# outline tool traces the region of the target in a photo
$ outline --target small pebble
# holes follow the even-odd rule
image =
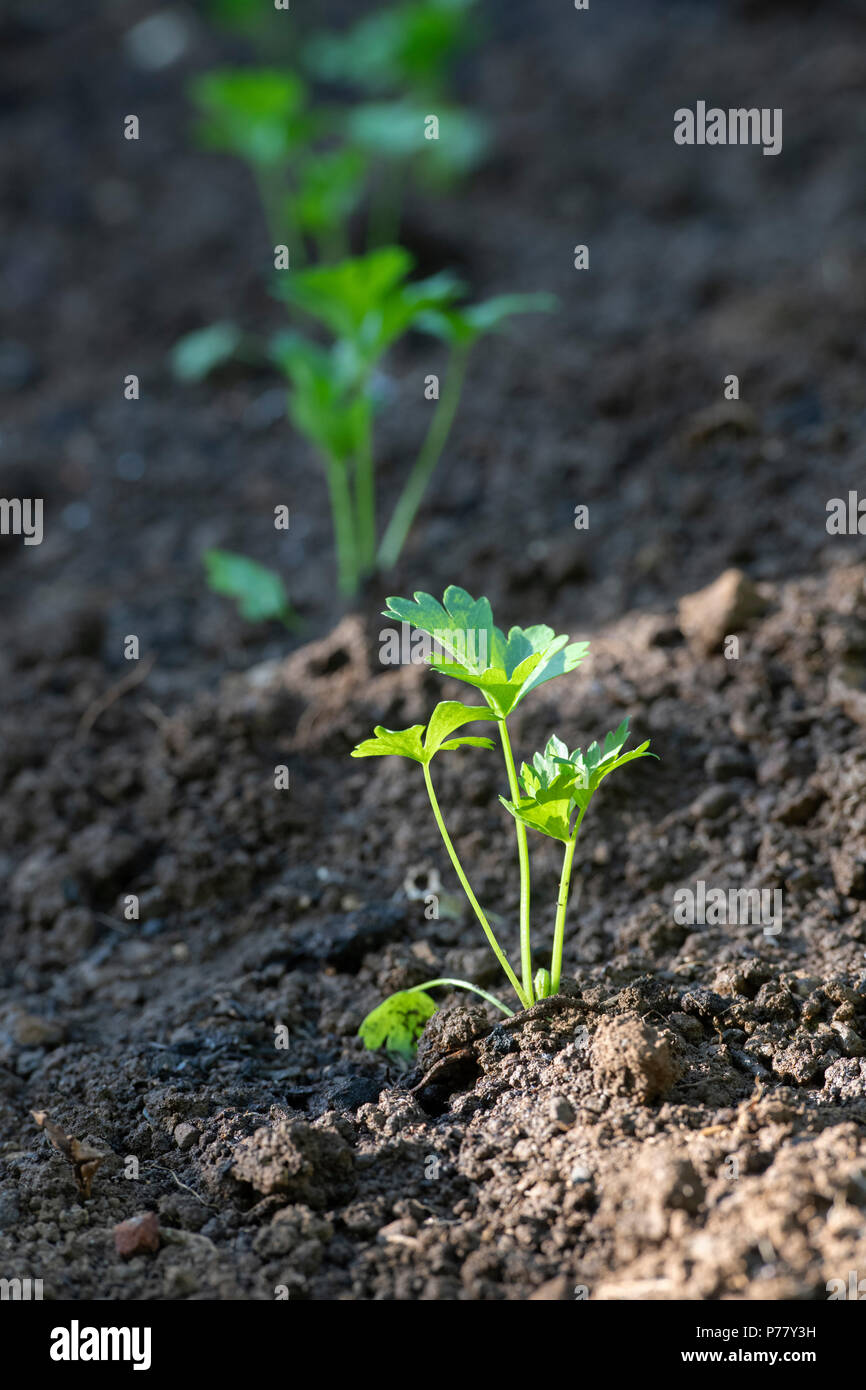
[[[123,1258],[129,1258],[137,1254],[158,1251],[160,1244],[159,1218],[155,1212],[146,1212],[116,1225],[113,1230],[116,1253]]]

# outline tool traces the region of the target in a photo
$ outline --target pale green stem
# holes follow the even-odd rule
[[[366,242],[368,251],[395,244],[399,238],[402,220],[403,186],[408,173],[397,160],[388,164],[381,172],[378,185],[373,188],[368,215]]]
[[[358,560],[359,569],[362,575],[370,574],[375,564],[376,554],[376,514],[375,481],[371,430],[368,428],[356,461],[356,497]]]
[[[517,977],[498,942],[465,874],[443,820],[430,775],[429,765],[423,764],[424,778],[434,815],[451,862],[481,926],[498,960],[516,993],[523,1007],[528,1007],[529,1001]]]
[[[338,225],[321,232],[317,240],[317,254],[319,262],[325,264],[338,262],[347,258],[349,254],[347,222],[343,221]]]
[[[444,388],[437,405],[421,448],[386,529],[378,553],[379,570],[388,570],[396,564],[423,498],[431,477],[445,447],[462,393],[469,355],[469,346],[455,348],[447,373]]]
[[[437,979],[425,982],[411,988],[421,990],[441,986],[451,986],[473,992],[495,1006],[507,1016],[514,1017],[514,1012],[495,996],[475,985],[459,979],[447,977]]]
[[[551,994],[556,994],[559,990],[564,940],[564,930],[573,860],[579,831],[585,808],[578,815],[572,839],[566,842],[558,895],[551,965]]]
[[[289,251],[290,268],[299,269],[305,259],[305,249],[302,238],[290,210],[289,198],[285,188],[281,187],[272,170],[266,167],[256,166],[254,172],[267,228],[274,246],[285,243]]]
[[[526,828],[515,816],[515,821],[520,877],[520,938],[523,991],[531,1005],[534,1001],[531,952],[530,909],[530,872]],[[520,800],[520,792],[510,740],[504,718],[499,718],[499,726],[512,803],[516,806]]]
[[[340,591],[347,595],[356,594],[358,585],[358,563],[352,511],[352,501],[347,469],[343,462],[326,455],[326,474],[330,498],[337,555],[338,581]]]

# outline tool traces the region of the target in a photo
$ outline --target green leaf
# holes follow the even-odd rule
[[[479,689],[496,715],[504,718],[511,712],[520,698],[525,682],[542,658],[540,654],[530,656],[516,668],[509,678],[504,668],[496,667],[490,668],[480,675],[465,671],[461,666],[449,663],[432,662],[433,666],[439,673],[465,682]]]
[[[542,654],[542,659],[525,683],[520,698],[530,691],[547,682],[576,668],[587,656],[590,646],[589,641],[562,645],[562,638],[555,638]]]
[[[449,64],[472,36],[468,17],[475,0],[417,0],[413,3],[387,8],[365,17],[343,34],[323,33],[315,36],[304,50],[304,60],[316,75],[329,82],[347,82],[371,92],[384,92],[405,87],[437,90],[444,81]]]
[[[426,726],[416,725],[404,730],[392,731],[378,725],[374,730],[374,738],[362,741],[352,752],[352,757],[366,757],[395,755],[410,758],[426,766],[441,749],[450,750],[466,745],[491,748],[491,739],[478,736],[462,736],[453,740],[450,735],[468,723],[496,718],[491,711],[482,706],[468,706],[458,702],[439,702],[434,710],[422,742]]]
[[[401,247],[391,246],[382,248],[363,256],[348,258],[333,266],[317,267],[280,280],[276,291],[291,304],[320,322],[340,341],[344,360],[355,360],[357,377],[363,378],[388,348],[429,310],[449,304],[461,291],[460,281],[448,271],[414,283],[407,282],[413,263],[411,255]]]
[[[227,321],[217,323],[187,334],[178,341],[171,350],[170,363],[173,374],[177,380],[196,383],[205,379],[215,370],[235,358],[242,341],[242,331],[233,323]]]
[[[487,737],[475,736],[463,736],[445,742],[441,745],[441,749],[448,750],[454,750],[460,747],[467,746],[481,747],[486,749],[490,749],[494,747],[493,741]]]
[[[526,294],[505,294],[474,305],[427,311],[419,325],[426,331],[450,344],[471,345],[484,335],[501,329],[510,318],[517,314],[533,312],[553,312],[559,307],[556,296],[542,292]]]
[[[408,276],[413,264],[413,257],[403,247],[392,246],[381,248],[366,255],[348,258],[333,266],[318,267],[300,272],[280,282],[283,295],[294,305],[322,323],[337,337],[353,338],[357,336],[368,316],[377,310],[388,295]]]
[[[291,72],[260,68],[215,70],[196,77],[190,85],[190,94],[199,116],[196,132],[201,143],[210,148],[234,154],[255,166],[267,168],[281,165],[299,148],[308,143],[315,131],[314,121],[306,114],[307,92],[304,83]]]
[[[418,172],[427,169],[434,178],[451,179],[465,175],[478,165],[488,143],[487,125],[473,113],[437,102],[435,113],[439,121],[439,139],[427,139],[425,133],[428,107],[406,100],[389,102],[371,102],[354,106],[347,117],[347,132],[349,140],[372,157],[385,158],[400,162],[413,161]]]
[[[438,1010],[434,1000],[422,990],[399,991],[386,999],[366,1016],[358,1031],[358,1035],[370,1051],[384,1046],[390,1051],[408,1060],[414,1057],[418,1040],[426,1022]]]
[[[572,819],[575,809],[573,776],[568,772],[563,771],[549,779],[539,778],[533,782],[531,772],[524,766],[521,771],[521,780],[527,788],[532,788],[532,795],[515,803],[500,796],[501,802],[517,820],[550,837],[566,843],[572,836]]]
[[[507,810],[521,823],[563,843],[568,841],[572,838],[571,821],[571,814],[574,808],[571,796],[545,802],[528,801],[515,804],[500,796],[500,800]]]
[[[358,205],[362,195],[368,162],[362,152],[351,149],[341,149],[328,152],[316,152],[304,164],[300,170],[297,193],[292,202],[297,221],[302,230],[314,236],[322,235],[342,227]]]
[[[629,735],[627,718],[617,729],[606,734],[603,747],[593,742],[584,755],[579,748],[569,755],[566,746],[555,735],[550,738],[544,751],[535,753],[530,765],[522,764],[519,781],[527,797],[516,803],[500,798],[510,813],[525,824],[563,842],[572,839],[574,814],[579,810],[585,812],[602,781],[614,770],[638,758],[655,755],[648,752],[649,740],[627,754],[621,751]]]
[[[423,723],[404,730],[395,731],[379,726],[374,727],[374,737],[363,741],[350,752],[352,757],[370,757],[395,755],[412,759],[425,765],[429,760],[421,742],[421,737],[425,729]]]
[[[602,762],[598,769],[592,773],[589,793],[586,797],[586,804],[602,782],[610,773],[635,760],[646,756],[658,760],[655,754],[648,752],[649,740],[637,748],[608,762]],[[576,794],[578,804],[582,804],[581,797],[584,789],[577,789]]]
[[[371,427],[373,408],[372,394],[359,383],[353,370],[337,347],[326,349],[297,333],[284,333],[274,336],[269,352],[291,383],[288,405],[290,417],[296,428],[328,456],[345,464],[362,449]]]
[[[382,615],[397,619],[427,633],[465,669],[479,674],[488,668],[494,637],[492,611],[487,598],[475,600],[464,590],[456,586],[449,586],[444,593],[442,604],[424,591],[415,592],[413,601],[390,596]]]
[[[526,629],[512,627],[507,637],[494,625],[489,601],[485,598],[475,600],[462,588],[451,586],[444,592],[442,604],[424,591],[416,592],[412,601],[391,596],[386,602],[385,616],[396,618],[430,634],[444,651],[454,658],[452,662],[434,653],[430,664],[439,673],[468,683],[479,689],[498,716],[506,717],[527,693],[548,680],[576,668],[588,653],[589,643],[568,644],[568,636],[557,636],[547,625],[536,625]]]
[[[630,736],[627,717],[617,728],[606,735],[602,747],[596,742],[590,745],[584,754],[578,748],[570,755],[552,750],[549,742],[547,751],[548,759],[560,768],[562,774],[573,778],[575,804],[585,807],[604,779],[613,771],[638,758],[646,756],[656,759],[656,755],[648,752],[649,740],[627,754],[621,751]]]
[[[491,710],[483,706],[470,706],[454,701],[445,701],[436,705],[428,725],[424,745],[428,761],[441,749],[453,749],[464,744],[489,748],[493,746],[490,738],[470,736],[457,739],[450,739],[450,735],[457,729],[478,720],[494,720],[495,716]]]
[[[284,583],[277,573],[240,554],[218,549],[208,549],[203,555],[209,587],[216,593],[235,599],[241,616],[252,622],[276,620],[291,624],[294,616]]]

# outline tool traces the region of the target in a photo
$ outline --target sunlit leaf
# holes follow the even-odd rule
[[[486,334],[500,330],[515,315],[533,312],[554,312],[559,305],[555,295],[540,292],[525,294],[506,294],[472,305],[429,310],[423,317],[421,325],[426,331],[452,344],[470,345]]]
[[[382,1047],[410,1061],[415,1055],[418,1040],[427,1020],[438,1010],[434,1000],[424,990],[401,991],[390,996],[369,1013],[357,1031],[367,1049],[374,1050]]]
[[[566,745],[554,735],[549,740],[544,751],[535,753],[530,764],[521,766],[519,781],[525,797],[516,802],[499,798],[512,815],[525,824],[556,839],[567,841],[572,837],[576,812],[585,811],[601,783],[612,771],[644,756],[657,757],[649,752],[649,740],[627,753],[620,752],[629,736],[627,718],[617,728],[605,736],[603,747],[593,742],[584,755],[579,748],[569,755]]]
[[[510,713],[526,694],[548,680],[576,668],[588,653],[589,643],[568,644],[567,636],[558,636],[546,625],[510,629],[507,637],[494,625],[489,601],[485,598],[475,599],[459,586],[450,586],[444,593],[442,603],[423,591],[416,592],[412,601],[391,596],[387,601],[385,616],[396,618],[430,634],[452,660],[435,653],[431,655],[431,666],[440,674],[463,681],[478,688],[493,710],[502,717]]]
[[[454,739],[450,737],[455,731],[469,723],[495,719],[495,715],[484,706],[468,706],[458,702],[439,702],[434,710],[425,733],[425,725],[416,725],[404,730],[393,731],[378,725],[374,730],[374,737],[363,741],[351,752],[353,757],[364,757],[396,755],[409,758],[427,765],[440,750],[451,750],[464,745],[492,748],[491,740],[482,736],[464,736]]]
[[[374,737],[363,741],[352,750],[351,757],[401,756],[424,764],[429,760],[420,740],[426,726],[419,724],[403,730],[393,731],[380,726],[374,727]]]
[[[450,739],[450,735],[457,729],[475,721],[495,720],[495,716],[491,710],[483,706],[470,706],[454,701],[445,701],[436,705],[428,725],[424,746],[429,761],[440,748],[450,749],[470,742],[473,746],[492,747],[490,738],[472,736],[459,739]]]

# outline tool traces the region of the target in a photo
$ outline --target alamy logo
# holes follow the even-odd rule
[[[477,671],[486,670],[488,662],[488,633],[487,629],[437,630],[432,633],[419,630],[413,632],[410,624],[403,622],[399,632],[394,628],[382,629],[379,634],[379,658],[382,665],[425,664],[434,656],[447,661],[455,661]]]
[[[27,1278],[23,1279],[13,1278],[14,1279],[0,1278],[0,1301],[41,1301],[43,1297],[43,1280]]]
[[[694,889],[686,888],[677,890],[674,895],[673,920],[680,925],[762,925],[765,936],[778,935],[783,927],[782,889],[725,889],[718,887],[708,887],[704,880],[698,880]]]
[[[860,1301],[866,1300],[866,1279],[858,1279],[858,1271],[850,1270],[848,1274],[847,1286],[843,1278],[832,1278],[828,1280],[825,1287],[828,1294],[828,1301],[837,1301],[841,1300]]]
[[[0,498],[0,534],[23,536],[25,545],[39,545],[43,538],[43,499]]]
[[[826,504],[827,517],[825,530],[832,535],[866,535],[866,496],[861,500],[856,490],[849,490],[847,500],[843,498],[830,498]]]
[[[778,155],[782,149],[782,132],[783,112],[781,108],[707,108],[706,101],[698,100],[695,111],[688,108],[679,108],[674,114],[675,127],[673,140],[680,145],[735,145],[762,144],[764,156]]]
[[[57,1361],[132,1361],[134,1371],[149,1369],[151,1364],[151,1329],[147,1327],[81,1327],[78,1320],[72,1320],[69,1327],[55,1327],[51,1333],[50,1358]]]

